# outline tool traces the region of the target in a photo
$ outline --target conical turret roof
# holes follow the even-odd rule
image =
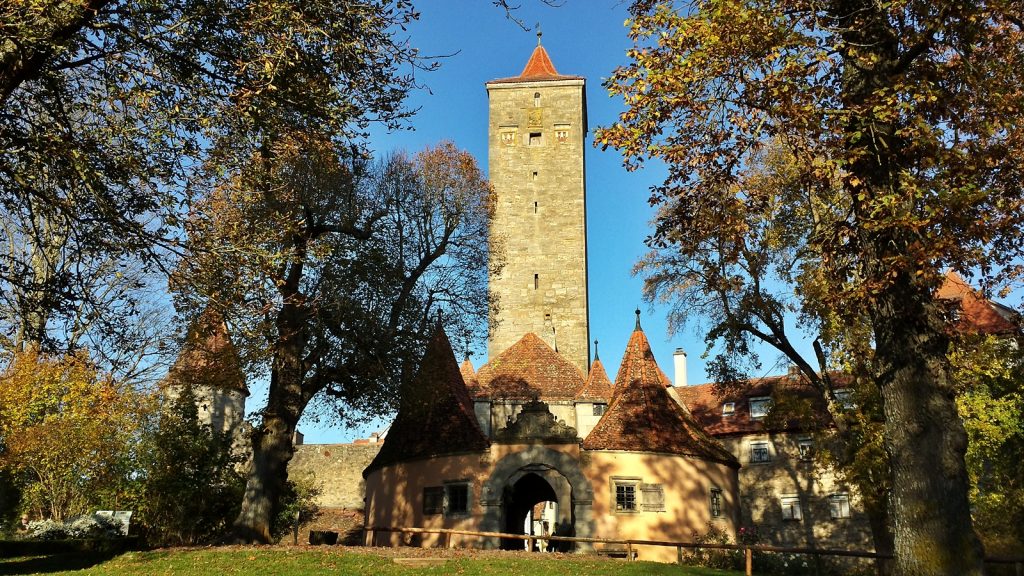
[[[371,471],[400,461],[441,455],[485,450],[489,444],[479,427],[472,411],[472,403],[450,343],[442,328],[438,327],[427,348],[419,370],[413,378],[402,385],[399,411],[378,454],[364,472],[364,477]]]
[[[569,80],[574,80],[583,79],[583,76],[564,75],[558,73],[545,48],[538,43],[522,71],[519,76],[504,78],[493,80],[489,83],[537,82],[544,81]]]
[[[249,394],[238,353],[230,338],[224,317],[212,307],[208,307],[193,322],[189,328],[181,350],[174,364],[169,371],[168,380],[170,384],[185,384],[229,390],[234,390]]]
[[[614,387],[600,359],[595,359],[591,366],[590,372],[586,382],[582,388],[576,393],[576,400],[600,400],[606,402],[610,401],[613,395]]]
[[[638,325],[631,337],[616,380],[614,396],[606,412],[583,442],[583,448],[589,450],[615,450],[669,453],[696,457],[739,467],[736,458],[707,435],[678,402],[672,399],[665,386],[667,379],[656,363],[647,338]]]

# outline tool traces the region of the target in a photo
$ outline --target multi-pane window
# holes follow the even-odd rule
[[[712,488],[710,492],[710,513],[712,518],[717,518],[722,516],[722,490],[718,488]]]
[[[764,418],[770,409],[771,405],[771,399],[768,397],[757,397],[749,399],[750,417],[754,419]]]
[[[780,500],[781,501],[782,515],[783,520],[798,521],[802,519],[802,514],[799,496],[782,496]]]
[[[601,403],[594,403],[593,406],[593,416],[602,416],[606,411],[608,405]]]
[[[750,463],[766,463],[771,461],[771,457],[770,446],[768,442],[752,442],[750,445]]]
[[[722,404],[722,416],[733,416],[735,412],[735,402],[726,402]]]
[[[652,512],[665,511],[665,500],[663,484],[645,484],[641,485],[643,511]]]
[[[837,493],[829,496],[830,515],[832,519],[837,519],[850,518],[851,514],[849,498],[848,494],[842,493]]]
[[[445,498],[446,502],[445,511],[445,516],[462,515],[469,514],[469,487],[468,483],[462,482],[458,483],[450,483],[445,485]]]
[[[851,410],[856,407],[856,403],[854,399],[852,390],[848,389],[841,389],[834,392],[836,400],[843,410]]]
[[[445,491],[444,487],[438,486],[434,487],[425,487],[423,491],[423,515],[432,515],[441,514],[443,511]]]
[[[634,480],[613,480],[615,503],[615,512],[635,512],[638,510],[637,501],[637,488],[640,481]]]
[[[813,459],[813,440],[809,438],[799,438],[798,443],[799,459],[802,461],[809,461]]]

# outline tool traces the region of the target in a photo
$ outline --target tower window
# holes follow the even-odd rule
[[[528,142],[530,146],[539,146],[543,144],[542,137],[542,133],[538,132],[530,132]]]
[[[537,171],[533,171],[532,174],[532,180],[535,181],[536,181],[538,177],[538,173]]]
[[[538,202],[535,201],[534,204],[534,209],[535,215],[538,211]]]
[[[539,92],[535,92],[533,97],[534,101],[534,107],[540,107],[541,103],[541,96]]]
[[[539,287],[539,274],[534,274],[534,288],[536,291]]]

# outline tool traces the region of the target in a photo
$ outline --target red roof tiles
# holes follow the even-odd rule
[[[537,45],[522,72],[519,76],[492,80],[491,83],[535,82],[541,81],[584,79],[580,76],[562,75],[558,73],[546,51],[543,46]]]
[[[225,320],[221,314],[212,308],[207,308],[191,325],[178,357],[168,374],[170,383],[184,384],[188,383],[194,386],[208,386],[228,390],[237,390],[249,394],[238,353],[230,338]]]
[[[515,344],[480,368],[476,375],[480,390],[479,394],[495,399],[501,398],[514,399],[571,400],[585,383],[583,375],[578,368],[555,351],[546,343],[533,333],[527,333]]]
[[[641,330],[636,330],[631,337],[616,380],[615,394],[605,414],[583,442],[583,448],[589,450],[616,450],[658,452],[693,456],[738,467],[738,461],[718,443],[706,435],[700,427],[669,394],[665,385],[665,376],[657,366],[645,335]]]
[[[402,384],[399,411],[377,455],[364,472],[364,476],[373,470],[394,463],[410,459],[464,452],[484,451],[489,444],[479,427],[472,410],[472,404],[449,341],[443,330],[439,328],[429,343],[418,372],[411,380]]]
[[[613,395],[614,387],[606,372],[602,362],[598,359],[595,359],[591,366],[590,372],[585,383],[575,395],[575,400],[602,400],[606,402],[610,401]]]
[[[956,272],[948,271],[942,285],[936,293],[936,298],[959,303],[960,312],[956,327],[958,331],[977,334],[1006,334],[1019,331],[1019,320],[1015,321],[1017,314],[1013,311],[985,299]]]

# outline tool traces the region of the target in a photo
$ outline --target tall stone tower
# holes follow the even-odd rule
[[[538,44],[520,75],[486,82],[489,99],[489,176],[498,198],[491,236],[505,247],[505,266],[490,278],[490,290],[499,297],[499,312],[491,320],[494,328],[489,345],[489,358],[494,358],[531,331],[549,343],[586,374],[589,367],[589,340],[585,189],[584,137],[587,131],[585,78],[558,74],[541,42],[538,32]]]

